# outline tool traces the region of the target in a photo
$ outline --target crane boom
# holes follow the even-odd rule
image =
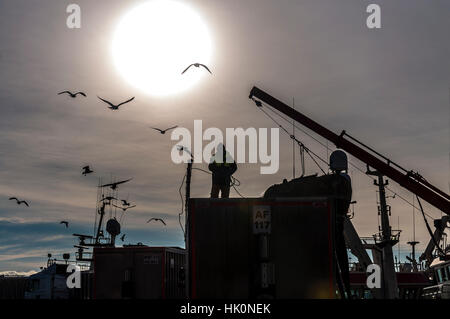
[[[338,135],[277,99],[257,87],[253,87],[250,93],[249,99],[255,97],[270,106],[313,131],[336,145],[336,147],[341,148],[379,172],[395,181],[400,185],[429,203],[443,212],[450,215],[450,206],[449,195],[427,182],[416,173],[407,172],[403,172],[397,168],[399,166],[382,156],[381,156],[386,162],[345,138],[344,139],[345,131]],[[379,156],[381,155],[375,152]]]

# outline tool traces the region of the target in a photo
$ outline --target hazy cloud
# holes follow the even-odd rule
[[[345,1],[193,0],[189,4],[199,11],[211,29],[215,45],[213,63],[214,75],[189,92],[163,99],[153,98],[129,86],[112,66],[110,50],[111,33],[122,14],[141,1],[98,1],[78,0],[83,16],[82,28],[76,31],[65,28],[65,2],[53,0],[31,1],[11,0],[0,2],[0,165],[0,269],[27,271],[44,264],[47,252],[73,252],[74,232],[92,233],[98,178],[134,178],[120,189],[121,196],[128,198],[138,206],[126,212],[122,229],[127,235],[126,242],[183,246],[183,236],[177,221],[181,206],[178,189],[186,167],[170,162],[170,151],[175,142],[150,130],[149,126],[179,125],[192,129],[194,119],[202,119],[205,127],[277,127],[246,98],[252,86],[257,85],[289,104],[295,96],[296,108],[337,133],[343,129],[409,169],[419,170],[429,181],[445,191],[449,189],[449,131],[450,43],[448,39],[450,3],[446,0],[422,1],[376,1],[382,8],[382,29],[374,31],[365,27],[367,1]],[[236,175],[242,183],[238,190],[246,196],[260,196],[269,186],[292,176],[291,141],[281,134],[281,169],[276,175],[264,176],[259,174],[259,165],[240,165]],[[356,204],[355,225],[361,236],[370,235],[378,230],[375,188],[367,177],[351,168]],[[412,235],[412,208],[397,198],[391,202],[393,229],[400,218],[403,248]],[[192,197],[209,197],[210,176],[194,170]],[[129,96],[137,96],[129,108],[114,112],[109,111],[96,95],[121,100]],[[430,239],[420,216],[416,210],[416,239],[420,240],[419,251]],[[73,100],[55,93],[72,88],[86,91],[89,97]],[[300,132],[298,137],[324,158],[328,151]],[[168,227],[144,223],[148,217],[165,217]],[[29,208],[8,201],[8,196],[17,196],[30,202]],[[95,176],[81,176],[81,167],[88,164],[95,170]],[[413,196],[393,183],[392,188],[410,200]],[[308,175],[320,170],[309,160],[306,165]],[[440,213],[426,204],[427,213],[439,218]],[[71,223],[68,230],[58,222],[64,219]],[[364,164],[353,161],[363,169]]]

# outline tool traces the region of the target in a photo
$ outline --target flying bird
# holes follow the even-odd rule
[[[151,222],[152,221],[159,221],[165,225],[166,225],[166,224],[163,219],[159,218],[152,218],[148,220],[147,223]]]
[[[126,183],[127,182],[133,179],[131,177],[130,179],[117,182],[106,184],[99,186],[100,187],[108,187],[108,186],[113,190],[117,189],[117,186],[120,184]]]
[[[117,198],[110,196],[106,196],[108,197],[105,197],[101,200],[99,201],[105,201],[105,200],[109,201],[113,200],[117,200]]]
[[[162,134],[164,135],[167,131],[177,128],[179,126],[174,126],[169,128],[168,128],[164,130],[158,129],[160,128],[150,127],[153,129],[158,131]]]
[[[187,70],[193,66],[197,67],[197,68],[201,66],[205,68],[211,75],[212,73],[209,68],[205,65],[200,63],[194,63],[190,65],[180,74],[184,74]]]
[[[69,91],[65,90],[67,91],[65,91],[58,93],[58,95],[65,94],[71,95],[69,96],[72,98],[77,98],[75,97],[79,94],[85,97],[88,96],[85,93],[80,91],[80,92],[73,93]]]
[[[121,202],[122,200],[122,205],[125,206],[130,206],[131,205],[127,200],[123,200],[122,198]]]
[[[82,175],[87,176],[85,175],[90,174],[94,172],[95,171],[91,170],[89,165],[87,166],[85,166],[81,169],[83,169]]]
[[[126,234],[123,234],[120,238],[122,242],[124,241]]]
[[[110,105],[109,109],[114,110],[118,110],[121,105],[131,102],[136,97],[132,97],[132,98],[117,105],[115,105],[108,101],[97,96],[98,98],[109,105]]]
[[[65,221],[61,221],[60,224],[64,224],[66,228],[68,228],[69,222]]]
[[[123,210],[124,212],[129,209],[132,208],[136,207],[136,205],[126,207],[122,207],[114,205],[113,206],[115,207]]]
[[[20,200],[15,197],[10,197],[9,200],[16,200],[16,203],[19,205],[23,204],[22,203],[26,205],[28,208],[29,206],[29,204],[24,200]]]

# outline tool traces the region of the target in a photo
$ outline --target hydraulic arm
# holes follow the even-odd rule
[[[349,136],[345,131],[338,135],[277,99],[257,87],[252,88],[249,98],[256,99],[257,105],[262,101],[290,118],[305,126],[319,135],[335,144],[335,146],[344,150],[384,175],[390,178],[414,194],[418,196],[443,212],[450,215],[450,196],[436,187],[427,182],[422,176],[412,171],[408,171],[354,138]]]

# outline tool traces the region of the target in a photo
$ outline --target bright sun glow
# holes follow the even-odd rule
[[[180,74],[187,66],[193,63],[203,63],[207,65],[211,62],[212,46],[208,30],[198,14],[185,4],[170,0],[152,0],[133,9],[125,15],[118,25],[114,35],[112,47],[113,60],[121,75],[132,85],[152,95],[162,96],[181,92],[193,86],[202,78],[210,75],[205,69],[192,67],[184,75]]]

